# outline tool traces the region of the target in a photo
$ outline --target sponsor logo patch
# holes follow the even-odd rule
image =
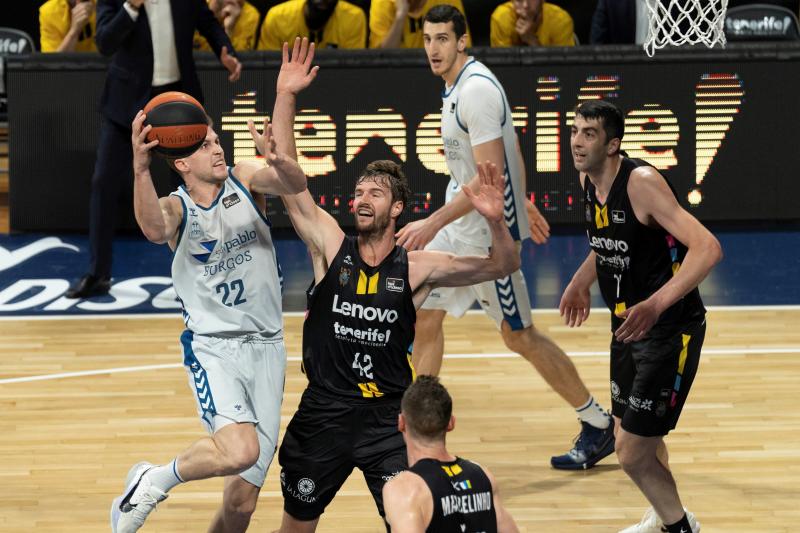
[[[404,292],[404,280],[396,278],[386,278],[386,288],[388,291],[399,292]]]
[[[238,193],[234,193],[222,199],[223,206],[226,208],[229,208],[237,204],[241,201]]]

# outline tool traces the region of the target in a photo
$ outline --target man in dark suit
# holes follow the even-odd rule
[[[593,17],[590,36],[590,44],[633,44],[637,42],[637,0],[599,0]],[[640,9],[644,9],[644,1],[641,1]]]
[[[100,104],[101,122],[96,164],[93,177],[90,210],[90,235],[91,257],[89,272],[65,294],[71,298],[83,298],[108,293],[110,286],[115,205],[123,187],[132,184],[131,124],[137,112],[155,95],[174,90],[185,92],[202,101],[202,93],[192,54],[195,28],[205,37],[229,74],[229,81],[234,82],[240,77],[241,67],[229,38],[203,0],[97,0],[96,45],[101,53],[112,58]]]

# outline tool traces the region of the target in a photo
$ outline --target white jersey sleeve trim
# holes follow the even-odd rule
[[[271,228],[271,223],[268,218],[265,214],[259,207],[251,193],[232,172],[233,167],[229,167],[229,176],[234,185],[242,191],[250,202],[252,206],[267,226]]]
[[[186,227],[187,219],[187,212],[188,210],[184,199],[178,192],[174,192],[169,195],[172,196],[176,196],[180,200],[182,208],[182,213],[178,236],[173,254],[177,252],[179,246],[180,246],[183,235]]]

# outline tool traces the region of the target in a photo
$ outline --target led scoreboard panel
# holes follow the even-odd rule
[[[662,171],[676,188],[681,203],[702,220],[752,221],[800,219],[800,183],[795,175],[800,162],[798,135],[792,128],[800,116],[800,103],[786,89],[800,85],[800,56],[730,58],[733,51],[652,61],[633,49],[610,56],[584,52],[573,57],[563,54],[549,62],[537,56],[480,53],[505,87],[527,169],[526,191],[551,223],[581,223],[581,192],[569,149],[570,128],[577,103],[596,98],[608,99],[622,108],[627,118],[623,148],[629,156],[645,159]],[[424,217],[442,203],[448,178],[439,129],[442,84],[414,51],[373,57],[364,54],[320,54],[321,71],[313,85],[299,97],[295,130],[300,163],[309,175],[309,188],[319,204],[348,226],[352,221],[350,210],[354,181],[369,161],[390,158],[402,163],[414,193],[405,220]],[[92,169],[96,136],[93,101],[79,102],[63,94],[99,92],[87,80],[102,88],[103,70],[74,74],[40,67],[11,69],[9,75],[17,88],[27,81],[29,93],[15,92],[11,123],[12,137],[39,141],[11,145],[12,229],[79,228],[86,224],[86,210],[80,207],[47,222],[23,209],[27,187],[40,206],[43,198],[61,206],[67,197],[78,206],[88,206],[88,179]],[[241,82],[230,84],[214,62],[200,60],[205,99],[230,163],[258,157],[246,124],[271,113],[277,68],[274,55],[247,56]],[[41,135],[59,139],[58,127],[89,159],[79,164],[63,145],[42,143]],[[49,110],[48,130],[37,129],[30,113],[48,101],[71,101]],[[276,227],[289,225],[280,200],[269,200],[269,217]],[[164,165],[158,165],[163,192],[167,192]],[[86,124],[78,131],[69,124]]]

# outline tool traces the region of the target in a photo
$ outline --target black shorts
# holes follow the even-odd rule
[[[407,468],[406,446],[397,427],[401,399],[382,399],[372,404],[332,397],[307,389],[303,394],[298,409],[287,427],[279,452],[279,462],[281,466],[281,482],[284,499],[284,510],[295,519],[306,521],[315,519],[321,515],[355,467],[361,469],[381,516],[384,516],[382,489],[386,481]]]
[[[611,384],[612,414],[621,419],[621,427],[629,432],[643,437],[664,436],[675,427],[697,371],[707,323],[703,320],[681,327],[655,328],[641,341],[624,344],[613,338],[611,345]]]

